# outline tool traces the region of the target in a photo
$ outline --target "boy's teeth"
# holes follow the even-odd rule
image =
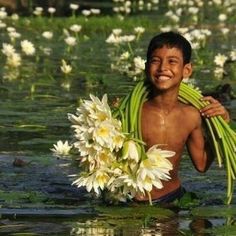
[[[167,76],[159,76],[158,79],[163,81],[168,80],[171,78]]]

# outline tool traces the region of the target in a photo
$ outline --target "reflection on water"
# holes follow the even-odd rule
[[[149,225],[145,225],[144,221],[142,225],[137,225],[135,221],[125,225],[119,225],[119,222],[111,224],[104,219],[84,220],[79,220],[73,219],[69,221],[68,219],[57,219],[49,220],[51,219],[19,220],[2,219],[0,222],[0,234],[7,235],[19,234],[26,235],[45,235],[88,236],[159,236],[167,236],[190,235],[206,236],[207,235],[224,235],[222,234],[216,234],[217,230],[213,233],[213,228],[217,228],[220,233],[225,224],[226,226],[224,219],[207,219],[203,218],[187,219],[183,222],[179,222],[178,215],[176,218],[167,220],[161,222],[155,219],[149,219]],[[234,235],[232,231],[232,234],[224,234],[227,235]]]

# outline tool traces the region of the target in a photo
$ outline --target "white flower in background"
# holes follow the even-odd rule
[[[70,30],[76,33],[80,32],[82,27],[83,26],[76,24],[74,24],[70,26]]]
[[[49,31],[44,31],[42,34],[43,37],[47,39],[52,39],[53,35],[53,32]]]
[[[6,23],[5,23],[0,20],[0,29],[5,28],[6,28],[7,24],[6,26]]]
[[[123,42],[130,42],[134,41],[136,37],[134,36],[136,35],[123,35],[125,36],[120,36],[120,41]]]
[[[71,73],[72,69],[72,66],[68,64],[67,64],[65,60],[62,60],[62,66],[60,67],[62,72],[65,74],[67,74]]]
[[[56,10],[54,7],[50,7],[49,6],[48,11],[50,14],[53,14],[57,11]]]
[[[199,8],[195,7],[189,7],[188,10],[189,13],[194,15],[198,13],[199,12]]]
[[[32,42],[31,42],[27,40],[23,40],[22,42],[21,40],[21,48],[23,52],[27,55],[34,55],[35,53],[35,48]]]
[[[8,33],[12,32],[16,32],[16,29],[13,27],[7,27],[7,31]]]
[[[115,29],[114,30],[113,28],[112,33],[117,36],[121,34],[122,33],[122,29],[118,28]]]
[[[79,5],[77,4],[71,4],[69,5],[70,9],[75,10],[79,9]]]
[[[55,155],[60,156],[68,156],[70,151],[72,147],[72,145],[69,145],[68,141],[66,141],[63,143],[64,142],[60,140],[55,144],[53,144],[54,148],[50,149]]]
[[[17,53],[13,53],[7,57],[7,61],[6,64],[11,67],[14,67],[15,68],[20,66],[21,64],[21,58],[19,54]]]
[[[120,55],[120,60],[128,60],[126,59],[130,58],[130,53],[127,51],[125,52]]]
[[[76,38],[71,36],[67,36],[69,37],[65,38],[65,41],[67,45],[71,46],[75,46],[77,42]]]
[[[221,13],[218,17],[219,21],[223,22],[227,19],[227,15],[222,13],[222,15]]]
[[[221,33],[222,31],[223,35],[227,35],[230,31],[230,29],[228,28],[221,28]]]
[[[1,50],[4,55],[9,56],[10,56],[15,53],[15,47],[14,49],[13,45],[5,43],[3,43],[2,46],[2,50]]]
[[[16,39],[21,37],[21,34],[15,31],[11,31],[13,32],[9,32],[9,34],[8,34],[12,42],[13,41]]]
[[[184,34],[188,32],[190,30],[186,27],[180,27],[179,29],[178,27],[178,31],[180,34]]]
[[[218,66],[223,67],[227,59],[228,59],[227,56],[219,53],[219,54],[216,55],[214,59],[214,63]]]
[[[85,10],[87,9],[83,10],[82,9],[82,14],[87,17],[87,16],[91,15],[91,11],[89,10]]]
[[[141,34],[145,32],[145,28],[143,27],[135,27],[134,29],[135,33]]]
[[[231,60],[236,61],[236,50],[232,50],[230,53],[230,56]]]
[[[225,72],[223,67],[216,67],[214,70],[214,74],[216,78],[220,79],[224,77],[223,76]]]
[[[5,19],[7,16],[7,12],[6,11],[2,11],[1,9],[0,14],[0,19]]]
[[[91,13],[95,15],[98,15],[102,12],[100,11],[102,10],[93,8],[89,10],[91,11]]]
[[[142,73],[145,69],[145,60],[144,60],[139,56],[134,58],[135,72],[137,74]]]
[[[120,37],[112,33],[113,34],[110,34],[106,40],[106,43],[113,44],[119,44],[121,41]]]
[[[173,28],[172,26],[168,26],[168,25],[164,27],[160,27],[160,31],[163,32],[168,32],[174,29]]]
[[[43,8],[41,7],[36,7],[34,11],[33,10],[33,14],[37,16],[41,16],[43,12]]]
[[[19,15],[15,13],[11,15],[11,19],[14,21],[20,20],[19,19]]]

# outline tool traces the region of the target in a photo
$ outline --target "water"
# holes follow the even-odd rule
[[[125,75],[111,69],[111,63],[115,61],[117,55],[129,49],[127,44],[120,48],[104,43],[113,28],[123,27],[126,33],[132,32],[134,26],[145,25],[146,32],[139,41],[131,44],[135,54],[145,57],[145,49],[149,40],[156,32],[155,15],[150,18],[135,18],[127,21],[125,25],[117,19],[90,19],[86,21],[83,17],[76,20],[70,18],[56,19],[54,22],[42,19],[23,19],[17,23],[7,21],[8,25],[13,25],[26,38],[33,41],[37,50],[36,55],[29,57],[22,55],[22,65],[17,69],[9,69],[5,67],[5,56],[1,57],[0,112],[0,158],[1,162],[0,173],[1,178],[0,183],[0,234],[5,235],[190,235],[197,234],[222,235],[226,233],[236,235],[235,222],[235,193],[233,202],[230,207],[223,205],[226,191],[226,174],[224,169],[220,169],[216,161],[206,174],[201,174],[195,171],[187,154],[184,155],[180,173],[183,184],[187,190],[196,193],[201,199],[200,205],[183,207],[179,209],[168,207],[161,210],[156,206],[150,210],[148,206],[142,207],[137,205],[112,207],[104,204],[71,185],[72,179],[67,176],[75,173],[77,169],[72,165],[70,160],[63,160],[55,158],[49,150],[57,140],[68,140],[71,136],[70,124],[67,118],[67,112],[74,113],[79,103],[80,98],[87,98],[90,93],[100,96],[104,93],[108,93],[110,101],[127,93],[135,83]],[[211,91],[219,84],[229,83],[235,92],[235,62],[228,63],[225,68],[227,73],[223,79],[216,79],[213,75],[214,66],[213,62],[214,49],[226,54],[235,47],[234,38],[234,32],[225,39],[220,37],[212,37],[208,39],[209,47],[198,51],[203,63],[194,58],[196,64],[194,77],[198,86],[205,91]],[[73,23],[83,24],[83,30],[78,37],[78,46],[68,51],[64,41],[63,28],[67,28]],[[66,76],[60,72],[61,59],[65,59],[73,68],[72,73]],[[45,30],[53,30],[54,34],[53,40],[45,40],[40,35]],[[231,100],[226,103],[234,120],[236,107],[235,100]],[[206,26],[213,31],[215,36],[222,36],[216,26]],[[1,30],[2,42],[10,42],[5,30]],[[42,49],[46,47],[52,51],[50,55],[45,54]],[[19,40],[14,45],[20,53]]]

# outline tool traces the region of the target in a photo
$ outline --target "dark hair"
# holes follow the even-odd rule
[[[161,48],[166,45],[166,46],[171,47],[169,48],[175,47],[181,50],[182,51],[184,64],[186,64],[190,62],[191,58],[191,54],[192,50],[191,45],[188,40],[181,35],[181,34],[170,31],[171,32],[167,32],[161,33],[153,37],[150,42],[148,47],[147,54],[147,63],[150,59],[151,55],[155,49],[160,48]]]

